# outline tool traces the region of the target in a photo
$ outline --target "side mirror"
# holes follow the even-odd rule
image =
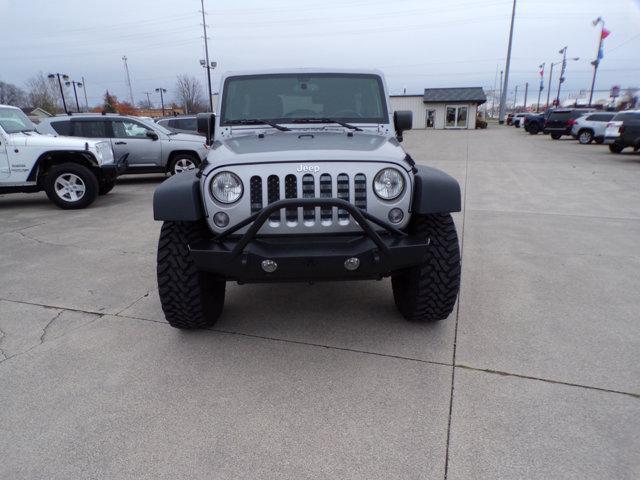
[[[149,130],[146,132],[146,136],[154,141],[158,140],[159,137],[158,134],[152,131]]]
[[[211,113],[198,113],[197,116],[197,129],[198,133],[206,137],[206,144],[210,146],[213,141],[215,130],[215,114]]]
[[[397,139],[400,143],[403,139],[403,133],[404,131],[412,129],[412,111],[394,111],[394,125],[396,133]]]

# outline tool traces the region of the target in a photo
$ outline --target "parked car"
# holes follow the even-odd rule
[[[545,111],[541,113],[530,114],[525,117],[524,118],[522,123],[524,128],[528,133],[532,135],[536,135],[540,132],[543,131],[545,119],[547,114]]]
[[[584,115],[576,119],[571,128],[571,133],[572,137],[577,139],[582,144],[588,144],[594,141],[599,144],[602,144],[604,140],[605,130],[608,123],[612,120],[615,115],[613,112],[596,112]]]
[[[571,135],[571,129],[577,118],[581,117],[583,115],[593,111],[593,109],[577,108],[572,109],[555,109],[550,112],[545,121],[543,133],[550,134],[552,139],[556,140],[561,138],[564,135]]]
[[[221,102],[217,114],[202,114],[199,130],[215,143],[201,172],[189,172],[169,178],[158,187],[154,196],[154,218],[163,222],[158,245],[157,266],[160,301],[168,323],[180,329],[204,328],[214,324],[223,311],[226,283],[376,279],[390,277],[395,304],[402,315],[410,321],[431,322],[447,319],[455,306],[460,283],[460,249],[452,214],[462,209],[459,183],[446,173],[414,161],[400,145],[404,132],[412,127],[411,111],[391,111],[384,79],[379,71],[338,71],[295,69],[226,74],[222,80]]]
[[[31,193],[44,190],[51,202],[64,209],[77,209],[86,207],[95,201],[98,196],[106,194],[114,187],[117,176],[126,169],[126,155],[115,162],[111,144],[107,141],[73,138],[62,136],[56,137],[38,134],[35,126],[19,108],[0,104],[0,194],[9,193]]]
[[[156,120],[156,123],[163,126],[172,132],[185,133],[200,135],[197,130],[197,120],[196,116],[188,116],[180,116],[163,118]]]
[[[522,126],[524,118],[529,114],[527,113],[516,113],[513,117],[511,123],[514,127],[519,128]]]
[[[173,132],[160,125],[134,117],[115,114],[75,114],[71,115],[63,115],[43,119],[37,128],[39,133],[101,139],[110,142],[116,157],[129,153],[127,173],[146,173],[161,172],[178,173],[198,167],[207,154],[207,149],[201,136]]]
[[[609,145],[609,148],[612,153],[620,153],[624,148],[631,147],[636,151],[640,150],[640,110],[630,110],[617,113],[607,125],[605,132],[605,138],[604,142]]]

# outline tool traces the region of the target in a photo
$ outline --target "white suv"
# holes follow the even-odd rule
[[[615,112],[592,112],[576,119],[572,125],[571,130],[571,135],[575,138],[582,144],[588,144],[594,141],[599,144],[603,143],[607,124],[612,120],[615,115]]]
[[[121,158],[116,164],[112,149],[108,142],[77,138],[42,135],[36,132],[35,126],[21,110],[12,106],[0,105],[0,194],[24,192],[29,193],[44,190],[51,201],[61,208],[68,209],[84,208],[90,204],[101,194],[106,194],[114,187],[116,178],[126,167],[126,157]]]

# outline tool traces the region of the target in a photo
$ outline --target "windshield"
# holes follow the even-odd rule
[[[0,125],[7,134],[29,131],[35,131],[35,126],[21,110],[13,108],[0,107]]]
[[[153,121],[153,120],[145,118],[139,117],[135,118],[142,123],[147,125],[148,126],[153,130],[155,130],[167,135],[171,135],[175,133],[173,132],[162,125]]]
[[[331,119],[355,123],[388,123],[388,117],[383,85],[380,76],[368,74],[268,74],[260,75],[229,77],[225,82],[221,110],[221,125],[239,124],[242,120],[266,119],[280,123],[293,123],[297,120],[314,118]]]

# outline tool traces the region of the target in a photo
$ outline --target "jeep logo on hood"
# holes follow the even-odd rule
[[[297,172],[312,172],[317,173],[320,171],[320,167],[316,165],[306,165],[300,164],[297,168]]]

